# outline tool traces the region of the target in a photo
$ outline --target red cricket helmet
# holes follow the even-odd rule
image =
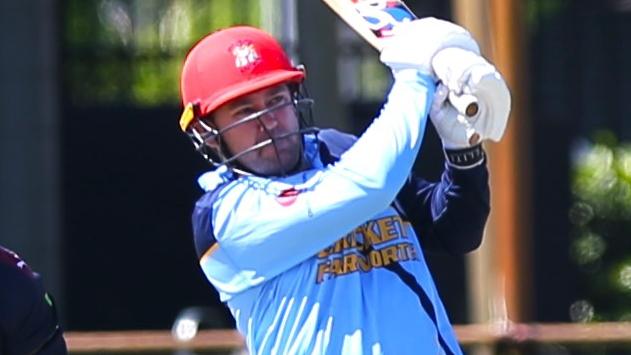
[[[283,48],[271,35],[257,28],[246,26],[237,26],[215,32],[203,38],[192,48],[185,60],[181,77],[181,95],[185,110],[180,120],[180,128],[186,132],[190,123],[196,118],[206,116],[223,104],[244,95],[285,82],[300,83],[304,80],[305,75],[303,71],[293,66]]]

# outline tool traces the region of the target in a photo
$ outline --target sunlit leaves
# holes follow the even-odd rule
[[[96,1],[70,0],[65,2],[64,21],[64,64],[63,69],[65,89],[72,103],[77,106],[96,105],[133,105],[138,106],[179,105],[179,72],[186,53],[192,44],[203,36],[217,29],[235,24],[245,24],[258,25],[260,14],[260,0],[104,0]]]
[[[570,257],[583,275],[581,282],[586,300],[577,301],[570,308],[571,318],[575,321],[604,320],[623,320],[631,314],[631,248],[631,145],[618,142],[613,133],[604,131],[596,133],[594,143],[584,142],[575,149],[572,170],[571,185],[573,200],[568,216],[572,227],[572,238],[570,246]]]
[[[588,233],[574,240],[571,247],[572,254],[575,261],[580,265],[585,265],[597,262],[603,255],[606,249],[607,245],[603,238],[593,233]]]

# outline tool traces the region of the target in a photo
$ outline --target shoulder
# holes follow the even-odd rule
[[[212,190],[206,192],[196,201],[192,216],[193,234],[195,247],[197,255],[199,258],[217,242],[214,234],[212,222],[213,206],[215,202],[218,198],[221,191],[231,183],[229,181],[218,186]]]
[[[195,203],[195,210],[211,208],[219,193],[227,184],[223,184],[212,190],[207,191],[200,197],[199,197]]]
[[[332,154],[340,154],[348,149],[357,141],[357,137],[353,135],[333,129],[323,129],[318,133],[318,137],[320,141],[326,144]]]
[[[7,342],[3,345],[8,348],[10,353],[29,353],[49,343],[54,336],[61,337],[55,311],[52,300],[45,290],[40,276],[31,270],[29,266],[13,252],[0,246],[0,282],[3,286],[0,290],[0,335]]]
[[[18,290],[34,288],[37,285],[39,277],[18,255],[11,251],[0,246],[0,283],[11,286],[2,289],[9,290]],[[9,294],[15,294],[15,292],[6,292]]]
[[[323,142],[328,152],[333,158],[337,159],[356,142],[358,138],[356,136],[333,129],[324,129],[319,131],[318,138],[322,144]]]
[[[0,290],[0,314],[5,315],[0,320],[5,326],[9,323],[16,321],[19,316],[24,309],[28,309],[40,292],[40,284],[39,275],[33,272],[28,265],[10,250],[0,247],[0,282],[3,286]]]

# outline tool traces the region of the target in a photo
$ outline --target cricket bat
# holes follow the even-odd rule
[[[417,18],[402,0],[322,0],[356,32],[372,46],[379,51],[382,50],[384,41],[392,34],[392,30],[397,24],[413,20]],[[478,113],[479,109],[476,96],[467,94],[457,95],[453,92],[449,94],[449,101],[460,113],[464,114],[468,117],[473,117]]]

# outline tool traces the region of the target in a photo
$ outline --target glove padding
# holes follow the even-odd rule
[[[457,149],[469,147],[487,139],[499,141],[502,137],[506,127],[511,105],[511,96],[504,80],[494,66],[489,63],[482,57],[475,53],[457,48],[448,48],[439,52],[433,59],[433,67],[438,78],[441,82],[437,88],[430,112],[430,117],[446,149]],[[467,117],[458,112],[447,100],[450,91],[458,95],[463,94],[472,94],[478,99],[479,112],[473,117]]]
[[[479,47],[468,31],[462,27],[447,21],[430,17],[399,24],[394,28],[392,37],[384,40],[384,45],[379,59],[395,72],[405,69],[415,69],[436,79],[432,65],[432,58],[442,49],[450,47],[457,47],[479,54]]]

